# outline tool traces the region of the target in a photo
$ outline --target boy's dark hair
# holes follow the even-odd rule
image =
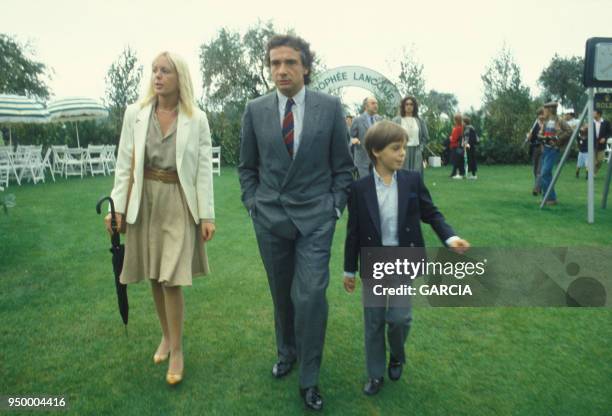
[[[314,59],[314,54],[310,49],[310,44],[300,37],[286,34],[288,35],[275,35],[270,38],[266,46],[266,50],[265,63],[268,68],[270,68],[270,50],[283,46],[289,47],[299,52],[303,66],[308,69],[308,73],[304,77],[304,84],[306,85],[310,84],[310,77],[312,70],[312,66]]]
[[[383,150],[387,146],[392,143],[399,142],[408,142],[408,136],[406,130],[398,124],[385,120],[375,123],[371,128],[369,128],[365,136],[365,147],[369,157],[375,165],[376,161],[376,157],[373,152],[376,151],[378,152]]]

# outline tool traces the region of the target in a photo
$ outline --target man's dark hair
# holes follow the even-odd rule
[[[311,79],[310,78],[312,70],[312,66],[314,59],[314,54],[310,49],[310,44],[300,37],[286,34],[288,35],[275,35],[270,38],[267,44],[266,49],[265,64],[269,69],[271,64],[270,59],[270,50],[283,46],[289,47],[299,52],[303,66],[309,71],[304,77],[304,84],[306,85],[310,84]]]

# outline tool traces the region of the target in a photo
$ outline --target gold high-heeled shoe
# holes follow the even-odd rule
[[[153,359],[153,360],[155,364],[159,364],[169,359],[169,352],[164,355],[155,353]]]
[[[175,385],[179,384],[182,380],[184,371],[178,374],[173,374],[169,372],[168,372],[166,376],[166,380],[169,385]]]

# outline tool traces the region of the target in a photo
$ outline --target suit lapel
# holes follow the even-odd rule
[[[179,112],[177,122],[176,144],[176,148],[177,170],[181,171],[180,170],[182,163],[183,157],[189,137],[191,128],[190,121],[192,120],[186,116],[183,112]]]
[[[151,115],[152,107],[152,103],[142,108],[139,112],[137,116],[135,125],[134,130],[134,141],[135,163],[140,165],[143,163],[144,157],[146,140],[146,136]]]
[[[266,131],[265,135],[266,139],[270,141],[270,144],[277,154],[280,162],[288,167],[291,163],[291,159],[286,148],[282,134],[282,130],[279,112],[279,104],[277,94],[276,92],[271,92],[266,98],[264,105],[268,122],[265,129]]]
[[[374,174],[372,172],[367,178],[365,197],[366,201],[366,205],[368,209],[370,216],[374,224],[379,237],[382,238],[381,228],[380,221],[380,216],[378,204]]]
[[[306,88],[305,95],[305,99],[304,103],[305,107],[304,112],[304,118],[302,124],[302,131],[299,140],[299,147],[283,183],[284,186],[291,180],[295,173],[308,157],[308,150],[315,138],[317,131],[318,124],[317,121],[320,120],[320,112],[319,103],[315,96]],[[285,147],[284,152],[288,157],[288,153]]]

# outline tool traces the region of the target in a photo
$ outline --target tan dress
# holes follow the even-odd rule
[[[154,280],[167,286],[191,286],[193,276],[208,274],[208,263],[204,244],[201,239],[200,226],[195,224],[179,183],[164,183],[156,180],[144,179],[141,202],[137,218],[134,224],[127,224],[125,239],[125,255],[123,269],[120,279],[122,283],[135,283],[147,279]],[[152,110],[147,131],[145,153],[145,167],[171,171],[176,171],[176,119],[164,137],[154,109]]]

